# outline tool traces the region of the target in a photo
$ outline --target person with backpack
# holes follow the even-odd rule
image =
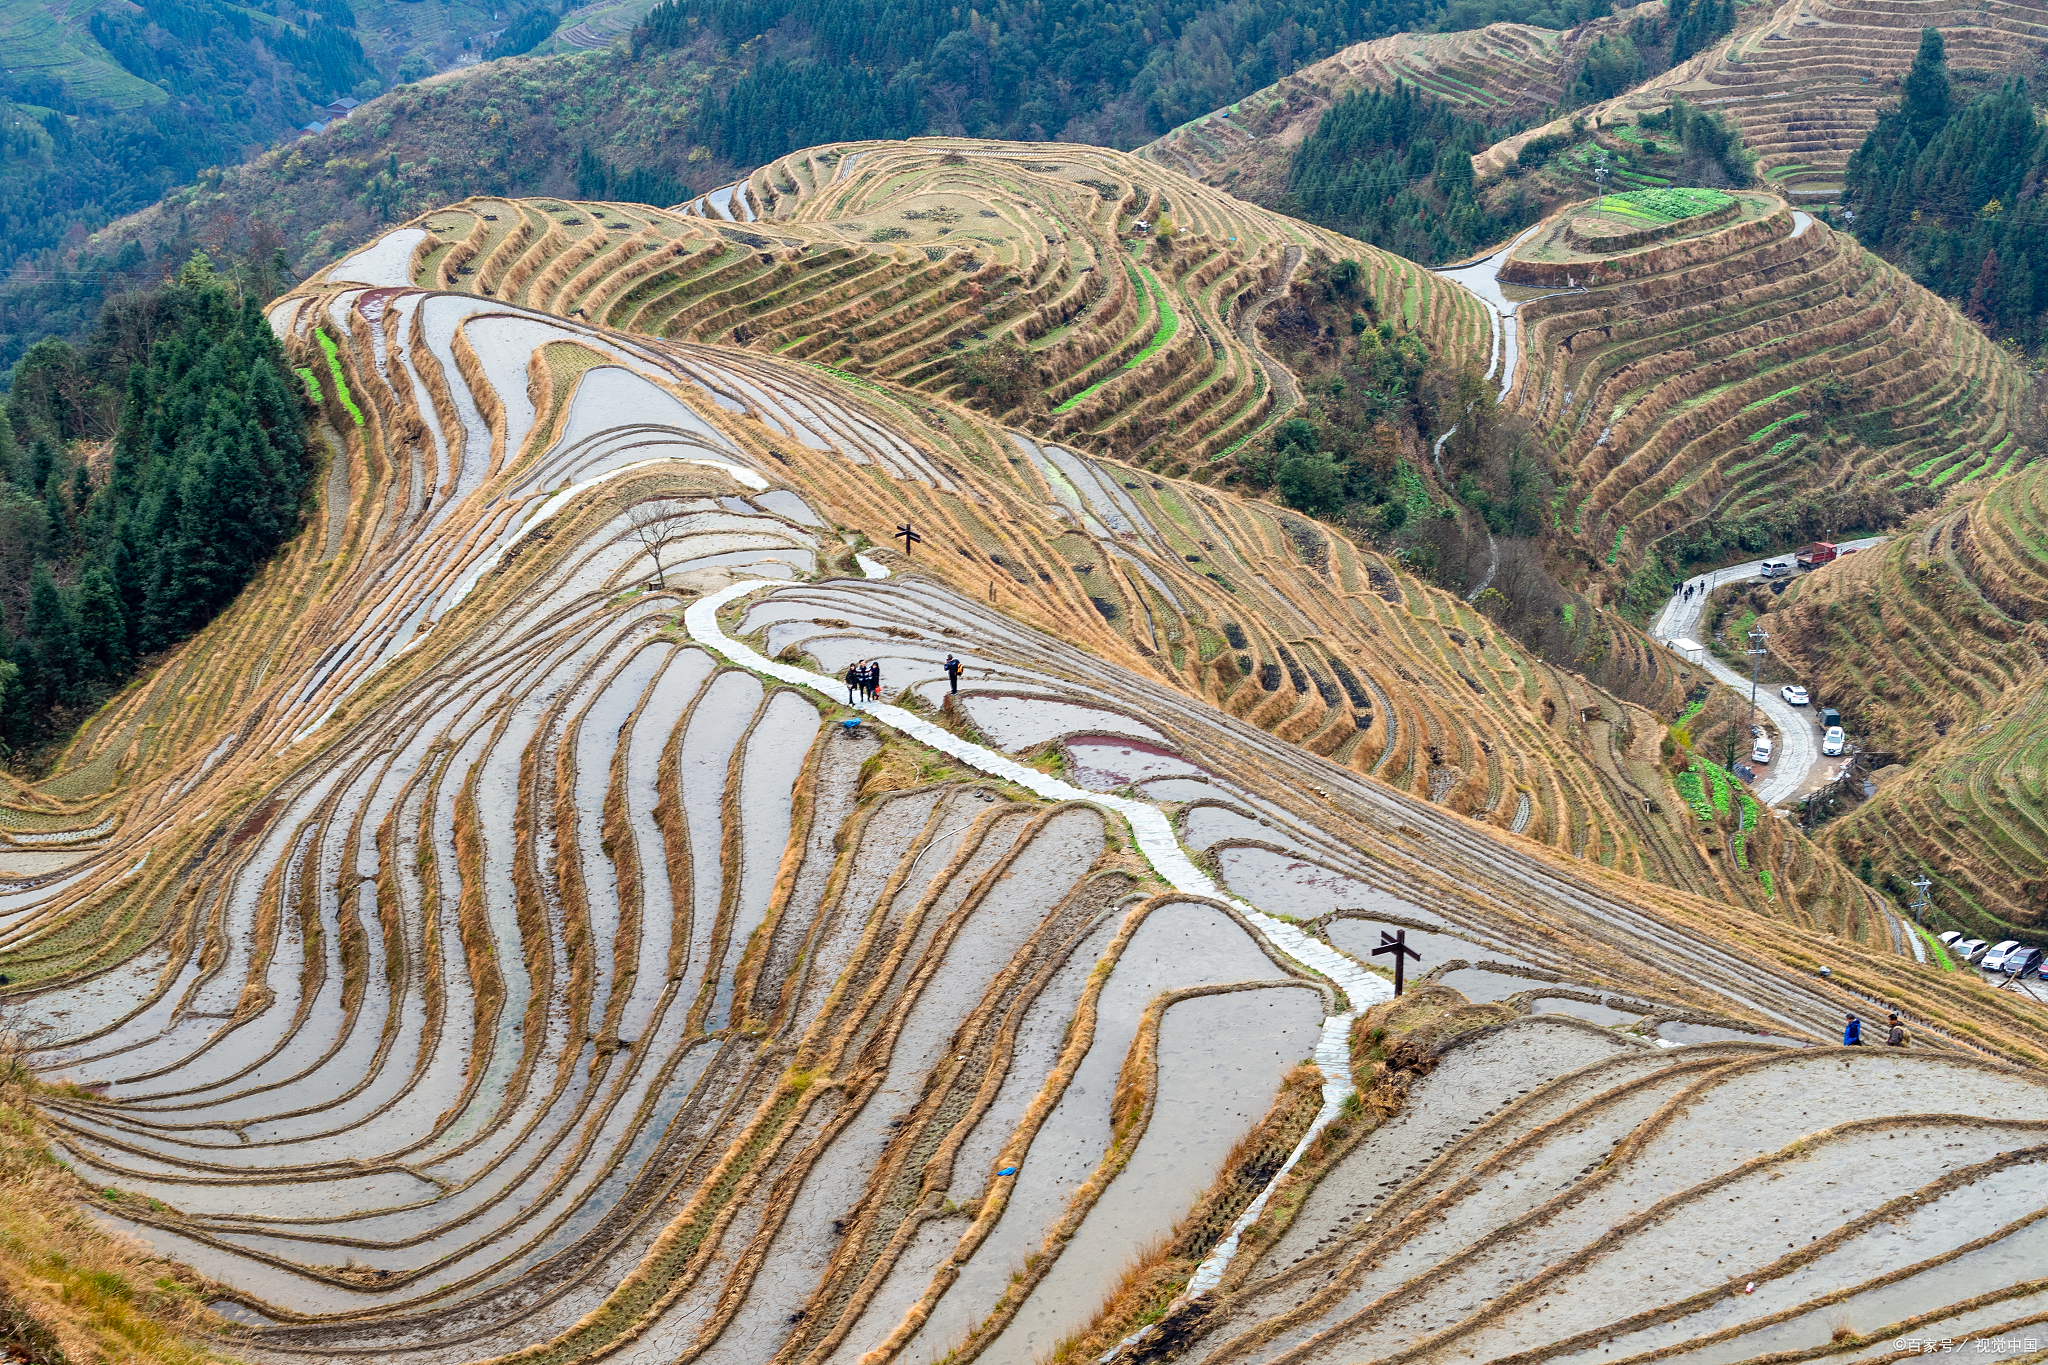
[[[1886,1042],[1887,1047],[1905,1047],[1907,1042],[1906,1035],[1901,1018],[1896,1012],[1892,1012],[1889,1017],[1889,1026]]]
[[[1846,1018],[1842,1046],[1862,1046],[1860,1019],[1854,1013],[1849,1013]]]
[[[950,690],[952,694],[957,694],[960,675],[962,671],[962,665],[956,657],[949,653],[946,658],[943,667],[950,684]]]

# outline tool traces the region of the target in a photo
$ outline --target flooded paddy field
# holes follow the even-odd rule
[[[1234,495],[1000,428],[963,407],[742,345],[615,330],[534,303],[600,285],[606,256],[482,267],[507,295],[471,297],[403,282],[426,238],[394,239],[272,309],[292,346],[336,341],[365,419],[313,541],[156,679],[122,694],[79,745],[119,783],[95,799],[22,798],[27,844],[0,871],[0,930],[51,1143],[92,1215],[209,1276],[225,1349],[251,1361],[400,1361],[1033,1362],[1063,1350],[1226,1361],[1498,1356],[1750,1341],[1803,1348],[1866,1260],[1920,1313],[1988,1314],[1961,1289],[2004,1282],[2021,1314],[2036,1082],[1995,1055],[2030,1034],[1948,1028],[1905,1053],[1831,1050],[1857,945],[1832,983],[1791,962],[1821,937],[1787,928],[1765,952],[1742,918],[1568,850],[1608,817],[1581,789],[1503,766],[1510,731],[1561,772],[1570,746],[1538,735],[1537,675],[1448,707],[1415,680],[1478,628],[1452,603],[1380,584],[1358,549]],[[1421,954],[1398,1002],[1377,945],[1398,932]],[[1769,1282],[1741,1311],[1710,1297],[1717,1275]],[[1781,1249],[1766,1217],[1784,1190],[1809,1194]],[[849,700],[844,673],[878,660],[881,698]],[[890,527],[916,521],[928,537],[914,553],[887,549]],[[1958,1241],[1935,1208],[1984,1226]]]

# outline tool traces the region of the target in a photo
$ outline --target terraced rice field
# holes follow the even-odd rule
[[[1623,95],[1574,114],[1608,124],[1664,107],[1674,96],[1724,112],[1740,131],[1766,184],[1793,197],[1825,201],[1839,194],[1847,158],[1860,147],[1882,107],[1898,100],[1898,81],[1910,67],[1923,26],[1942,30],[1950,66],[1999,73],[2031,59],[2048,33],[2048,17],[2038,5],[1960,0],[1783,0],[1766,14],[1687,62]],[[1523,141],[1547,130],[1540,128],[1498,144],[1475,161],[1482,176],[1502,170]]]
[[[671,213],[635,206],[472,200],[424,218],[407,278],[420,286],[458,289],[656,337],[736,345],[973,406],[1069,446],[1183,471],[1207,467],[1298,402],[1290,378],[1257,347],[1242,319],[1290,279],[1306,258],[1356,258],[1385,317],[1405,316],[1438,349],[1471,345],[1486,324],[1474,299],[1437,281],[1416,279],[1396,258],[1182,180],[1132,157],[1093,147],[920,139],[912,143],[839,144],[788,155]],[[994,363],[1018,376],[1008,389],[976,388],[978,368]],[[1154,230],[1171,220],[1170,242]]]
[[[1836,1093],[2034,1104],[2024,1087],[1958,1083],[2048,1055],[2039,1013],[1904,957],[1898,925],[1821,893],[1773,918],[1646,880],[1711,856],[1658,836],[1616,752],[1655,747],[1655,724],[1525,656],[1447,596],[1279,510],[985,423],[963,407],[880,378],[436,288],[454,213],[397,230],[272,307],[297,365],[326,364],[324,435],[336,452],[310,525],[242,601],[113,702],[48,779],[0,803],[0,965],[11,975],[10,1022],[45,1077],[45,1121],[94,1214],[215,1280],[224,1343],[253,1361],[1024,1360],[1062,1340],[1100,1355],[1151,1307],[1120,1293],[1126,1266],[1167,1300],[1305,1283],[1360,1223],[1348,1151],[1403,1114],[1403,1131],[1441,1149],[1449,1120],[1406,1103],[1435,1046],[1475,1021],[1533,1054],[1505,1053],[1505,1074],[1538,1079],[1620,1056],[1717,1081],[1727,1043],[1774,1050],[1827,1039],[1844,1009],[1899,1000],[1920,1044]],[[1410,929],[1441,989],[1373,1013],[1389,984],[1366,963],[1375,934]],[[525,289],[524,216],[478,209],[460,236]],[[1748,1129],[1706,1121],[1683,1150],[1691,1178]],[[1275,1327],[1318,1320],[1336,1297],[1270,1300]],[[854,705],[846,665],[880,662],[885,702]],[[1456,1131],[1472,1128],[1501,1086],[1459,1086]],[[1382,1165],[1421,1171],[1423,1150],[1391,1131]],[[1768,1083],[1808,1087],[1804,1072],[1739,1091],[1790,1124]],[[1645,1224],[1639,1202],[1603,1206],[1623,1234]],[[884,546],[899,523],[923,534],[914,556]]]
[[[1355,45],[1301,69],[1228,107],[1191,120],[1137,151],[1138,156],[1246,197],[1269,201],[1284,191],[1291,153],[1331,105],[1357,90],[1405,83],[1491,126],[1535,118],[1562,102],[1587,49],[1601,37],[1623,31],[1632,17],[1621,13],[1562,31],[1498,22],[1481,29],[1441,34],[1399,34]]]
[[[1911,767],[1870,802],[1827,829],[1827,844],[1855,865],[1868,856],[1877,870],[1909,880],[1924,873],[1935,883],[1935,900],[1958,924],[2032,931],[2042,924],[2048,888],[2048,821],[2043,809],[2043,746],[2048,743],[2048,636],[2039,624],[2048,601],[2048,472],[2038,462],[2009,477],[1997,478],[1970,502],[1929,518],[1915,533],[1805,580],[1763,624],[1830,697],[1841,698],[1846,722],[1868,747],[1893,754]]]
[[[1874,125],[1878,108],[1899,98],[1897,82],[1911,65],[1922,26],[1942,29],[1951,67],[2000,72],[2029,57],[2048,36],[2048,19],[2039,6],[1998,1],[1984,6],[1959,0],[1782,0],[1758,21],[1744,16],[1740,32],[1625,94],[1505,139],[1474,159],[1481,180],[1501,175],[1525,140],[1561,129],[1572,116],[1612,128],[1665,107],[1674,96],[1724,112],[1739,128],[1766,185],[1794,198],[1830,199],[1839,193],[1847,160]],[[1186,123],[1140,150],[1137,155],[1255,199],[1269,200],[1284,191],[1289,157],[1330,105],[1355,90],[1404,82],[1495,126],[1560,107],[1590,43],[1625,28],[1632,16],[1619,13],[1563,33],[1506,23],[1451,34],[1398,35],[1354,45],[1230,106]]]
[[[1910,1052],[1790,1051],[1696,1027],[1692,1047],[1635,1050],[1593,1021],[1622,1029],[1641,1003],[1561,999],[1536,1002],[1562,1008],[1481,1032],[1478,1017],[1418,1028],[1436,1068],[1407,1088],[1404,1108],[1335,1160],[1256,1263],[1242,1256],[1218,1295],[1168,1314],[1125,1358],[1279,1362],[1399,1358],[1706,1362],[1769,1358],[1858,1360],[1915,1350],[1915,1339],[1988,1340],[2033,1329],[2048,1307],[2030,1267],[2037,1265],[2037,1151],[2029,1144],[2038,1082],[2031,1074]],[[1378,1012],[1390,1035],[1427,1004]]]
[[[1721,191],[1697,189],[1635,190],[1620,194],[1603,196],[1598,202],[1599,210],[1655,223],[1668,223],[1710,212],[1731,203],[1731,196]]]
[[[1938,501],[1942,485],[2034,458],[2013,431],[2024,385],[2022,372],[1954,309],[1892,268],[1773,195],[1744,191],[1740,216],[1715,228],[1668,237],[1622,255],[1589,253],[1564,240],[1576,220],[1565,213],[1524,241],[1501,271],[1501,280],[1552,290],[1517,309],[1523,354],[1507,399],[1544,429],[1585,502],[1578,526],[1591,548],[1623,540],[1637,566],[1660,552],[1679,564],[1704,527],[1783,507],[1799,496],[1818,501],[1839,526],[1853,526]],[[1844,381],[1848,415],[1825,428],[1823,381]],[[1859,424],[1883,426],[1889,434],[1877,445],[1858,438]]]

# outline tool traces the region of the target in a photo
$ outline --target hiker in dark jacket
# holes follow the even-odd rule
[[[962,665],[957,658],[950,654],[946,658],[944,664],[944,670],[949,680],[951,693],[957,694],[960,675],[962,671]]]
[[[848,705],[854,705],[859,698],[863,682],[862,665],[857,661],[848,666],[845,676],[845,680],[848,692]]]
[[[1895,1012],[1889,1016],[1889,1027],[1885,1045],[1891,1047],[1902,1047],[1906,1045],[1906,1033],[1899,1015]]]
[[[1843,1046],[1860,1046],[1862,1042],[1860,1019],[1851,1012],[1847,1017],[1843,1038]]]
[[[882,692],[881,665],[877,659],[869,663],[868,674],[871,700],[879,700]]]

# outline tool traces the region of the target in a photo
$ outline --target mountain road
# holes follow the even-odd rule
[[[1779,735],[1778,750],[1768,771],[1758,774],[1753,792],[1764,805],[1777,805],[1798,794],[1806,786],[1821,758],[1819,751],[1820,731],[1813,708],[1796,708],[1785,702],[1774,686],[1758,686],[1755,702]],[[1648,629],[1652,638],[1664,644],[1676,639],[1695,639],[1709,590],[1725,584],[1761,578],[1765,558],[1714,570],[1688,580],[1676,591]],[[1709,655],[1702,655],[1701,665],[1711,676],[1747,697],[1751,688],[1750,678]],[[1883,543],[1884,536],[1838,543],[1843,551],[1861,550]],[[1689,599],[1684,592],[1688,584],[1696,588]],[[1789,553],[1771,559],[1790,561]]]

